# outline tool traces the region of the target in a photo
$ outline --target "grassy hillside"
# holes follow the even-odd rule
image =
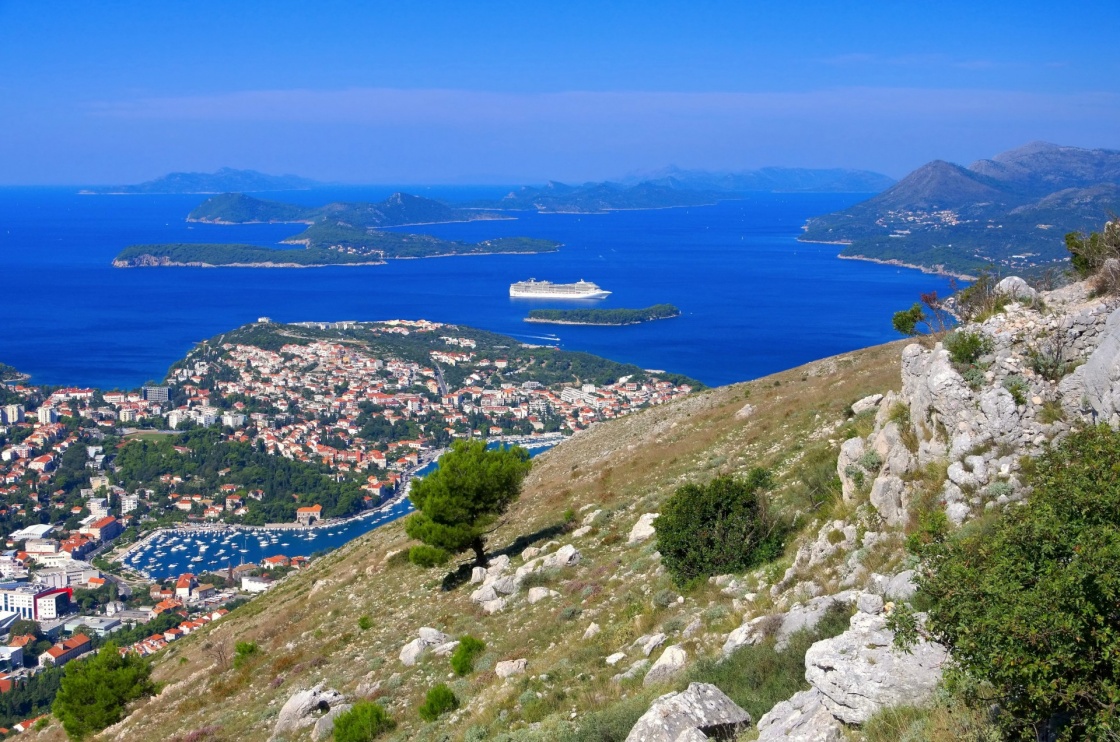
[[[835,457],[848,404],[868,394],[898,388],[900,343],[892,344],[827,359],[748,383],[701,392],[679,402],[593,428],[538,458],[520,499],[490,541],[491,549],[516,557],[527,545],[574,544],[583,554],[578,566],[543,572],[538,581],[560,594],[530,606],[522,593],[502,612],[486,616],[469,598],[473,586],[445,579],[446,569],[422,570],[390,555],[410,544],[400,523],[381,528],[322,559],[219,622],[181,640],[156,659],[155,677],[165,686],[159,696],[140,703],[125,721],[101,734],[103,739],[266,740],[283,703],[295,690],[323,683],[353,697],[376,696],[400,725],[387,739],[450,740],[513,739],[618,739],[663,687],[642,688],[641,682],[612,683],[611,676],[626,667],[608,668],[602,659],[642,635],[662,630],[694,658],[716,655],[726,633],[740,624],[745,607],[706,584],[679,596],[655,555],[655,539],[629,547],[626,537],[641,514],[652,511],[681,484],[762,465],[773,469],[778,483],[774,498],[781,512],[807,526],[826,515],[835,492]],[[448,660],[427,654],[415,668],[402,666],[397,653],[425,625],[457,637],[470,632],[488,645],[472,676],[450,679]],[[462,700],[462,709],[433,723],[424,723],[416,713],[428,687],[445,680]],[[235,641],[256,641],[263,651],[237,669],[226,665]],[[527,657],[527,673],[502,682],[492,672],[496,661]],[[741,699],[756,717],[790,688],[780,688]],[[28,739],[62,740],[62,730],[56,724]],[[588,517],[590,532],[577,538],[569,531]],[[591,621],[603,631],[590,641],[581,639]],[[760,597],[753,610],[766,611],[768,598]],[[788,559],[770,566],[780,577]],[[700,662],[692,673],[715,672]],[[361,616],[369,616],[368,629],[359,628]]]

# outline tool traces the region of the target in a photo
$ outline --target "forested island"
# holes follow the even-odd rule
[[[325,247],[316,242],[301,248],[273,248],[242,244],[204,243],[186,243],[135,245],[126,248],[114,258],[113,265],[120,268],[137,267],[320,267],[332,265],[375,265],[394,259],[465,255],[535,253],[556,251],[561,244],[550,240],[516,237],[495,239],[472,243],[444,240],[430,236],[373,231],[369,233],[349,232],[337,228],[330,233],[334,239]]]
[[[541,323],[618,326],[636,324],[656,320],[678,317],[680,313],[679,308],[671,304],[659,304],[639,309],[622,308],[610,309],[532,309],[525,321]]]

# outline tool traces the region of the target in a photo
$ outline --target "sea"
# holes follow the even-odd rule
[[[131,389],[162,375],[197,342],[265,316],[280,322],[410,318],[464,324],[509,335],[521,341],[590,352],[645,368],[683,373],[711,386],[746,380],[817,359],[898,338],[889,323],[893,312],[910,306],[923,291],[947,291],[947,279],[904,268],[836,258],[838,246],[796,242],[806,218],[850,206],[865,196],[846,194],[758,194],[709,206],[587,214],[508,213],[513,219],[401,228],[469,242],[518,234],[561,241],[561,250],[547,254],[470,256],[390,261],[387,265],[288,269],[232,268],[112,268],[111,259],[127,245],[168,242],[240,242],[274,247],[303,227],[289,224],[227,225],[188,224],[184,216],[207,197],[198,195],[80,195],[76,187],[59,188],[0,188],[0,360],[32,375],[32,383]],[[531,308],[573,306],[553,300],[510,299],[508,284],[529,278],[565,282],[587,279],[612,292],[608,298],[588,305],[609,308],[674,303],[683,313],[677,318],[624,327],[546,325],[523,322]],[[257,195],[313,205],[338,200],[379,200],[398,190],[454,201],[502,196],[509,188],[340,187]]]
[[[401,228],[469,242],[520,235],[558,240],[561,250],[545,254],[470,256],[390,261],[387,265],[286,269],[234,268],[113,268],[110,261],[122,248],[134,244],[178,242],[238,242],[281,248],[279,241],[302,230],[301,224],[213,225],[186,223],[185,217],[206,195],[81,195],[75,187],[0,189],[0,360],[30,374],[32,383],[130,389],[162,378],[169,366],[202,340],[265,316],[279,322],[414,319],[464,324],[508,335],[520,341],[588,352],[647,368],[681,373],[712,386],[747,380],[821,358],[898,338],[890,323],[892,312],[912,305],[922,291],[947,292],[948,279],[904,268],[837,258],[838,246],[796,241],[806,218],[851,206],[866,196],[847,194],[758,194],[709,206],[587,214],[506,213],[511,219]],[[173,544],[167,535],[137,551],[132,564],[154,578],[221,568],[278,554],[295,556],[327,551],[410,511],[407,499],[381,514],[311,531],[250,531],[183,535]],[[678,318],[625,327],[554,326],[523,322],[531,308],[574,306],[563,301],[510,299],[508,284],[531,278],[559,282],[590,280],[612,292],[608,298],[575,306],[638,307],[670,302],[682,310]],[[508,187],[333,187],[258,196],[316,206],[333,201],[380,201],[398,190],[455,202],[502,197]]]

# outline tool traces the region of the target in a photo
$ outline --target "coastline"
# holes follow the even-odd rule
[[[129,262],[114,260],[111,265],[116,268],[168,268],[185,267],[208,268],[228,268],[232,267],[247,268],[318,268],[340,266],[361,266],[382,265],[386,264],[386,260],[363,262],[348,262],[308,264],[271,262],[259,263],[229,263],[215,264],[200,262],[163,262],[144,264],[134,264]]]
[[[611,323],[605,322],[582,322],[566,320],[555,320],[527,317],[522,321],[533,323],[563,325],[595,326],[608,327],[616,327],[637,325],[657,321],[681,317],[679,313],[678,314],[666,317],[656,317],[628,322]]]
[[[895,259],[881,259],[858,255],[849,255],[837,254],[838,258],[846,260],[857,260],[874,263],[917,270],[923,273],[954,278],[967,281],[975,281],[978,277],[967,274],[949,271],[941,267],[932,267],[908,263]]]

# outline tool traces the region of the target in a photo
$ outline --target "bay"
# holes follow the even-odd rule
[[[299,225],[189,225],[184,217],[204,196],[86,196],[71,188],[0,188],[0,260],[3,265],[0,360],[32,374],[35,383],[131,388],[159,378],[198,341],[266,315],[278,321],[414,318],[464,324],[511,335],[525,342],[553,344],[651,368],[685,373],[713,386],[749,379],[823,357],[894,339],[889,317],[929,289],[946,293],[947,279],[911,270],[837,258],[837,247],[795,241],[805,218],[849,206],[862,198],[851,194],[759,194],[706,207],[614,212],[597,215],[514,213],[517,219],[401,228],[470,241],[513,235],[549,238],[564,243],[558,253],[400,260],[381,266],[286,269],[219,268],[115,269],[109,261],[128,244],[159,242],[240,242],[272,246],[301,229]],[[682,317],[626,327],[547,326],[522,322],[530,308],[573,306],[564,302],[515,300],[508,297],[508,284],[531,277],[556,281],[590,280],[614,293],[594,307],[639,307],[666,302],[680,306]],[[378,200],[397,190],[391,187],[347,187],[262,195],[312,205],[337,200]],[[454,200],[500,196],[501,188],[407,188],[408,192]]]

